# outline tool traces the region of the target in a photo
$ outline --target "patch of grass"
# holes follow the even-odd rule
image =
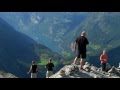
[[[70,57],[72,55],[68,52],[64,51],[62,52],[63,56],[68,57]]]
[[[48,59],[45,59],[43,58],[39,60],[41,61],[37,64],[40,65],[46,65],[46,64],[48,61]]]
[[[46,54],[43,54],[43,56],[42,54],[38,63],[38,65],[46,65],[47,64],[50,57]],[[53,60],[51,61],[55,64],[53,65],[58,65],[59,64],[58,60]]]
[[[101,48],[101,46],[96,44],[90,44],[89,47],[90,47],[94,50],[97,50]]]
[[[37,64],[40,65],[46,65],[48,62],[49,61],[45,59],[41,59],[39,63]],[[60,64],[59,63],[59,62],[55,60],[51,61],[53,62],[55,66]]]

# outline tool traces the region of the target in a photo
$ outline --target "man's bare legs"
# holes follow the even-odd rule
[[[76,56],[73,62],[73,64],[76,64],[76,62],[78,58]]]
[[[75,65],[79,63],[75,63],[81,58],[75,57],[74,62],[73,60],[73,64],[75,64]]]
[[[80,63],[80,69],[83,69],[84,63],[85,65],[84,59],[81,58]]]

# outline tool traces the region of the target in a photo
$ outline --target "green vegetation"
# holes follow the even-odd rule
[[[89,46],[91,48],[94,50],[97,50],[101,48],[101,45],[97,45],[97,44],[90,43]]]
[[[39,65],[44,65],[48,62],[49,56],[46,54],[41,54],[39,62]]]
[[[51,57],[50,57],[46,54],[41,54],[40,59],[38,63],[38,65],[46,65],[48,62],[49,58],[53,58]],[[58,60],[54,60],[54,58],[52,62],[54,63],[54,65],[58,66],[56,65],[60,65],[59,64]]]
[[[65,58],[67,58],[71,56],[71,54],[69,52],[65,51],[63,51],[62,54]]]
[[[64,51],[63,50],[62,55],[64,58],[65,59],[64,64],[70,64],[75,56],[74,55],[74,54],[69,51]]]

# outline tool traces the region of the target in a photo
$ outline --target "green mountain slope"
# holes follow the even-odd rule
[[[48,48],[43,45],[36,43],[34,40],[27,36],[18,32],[12,27],[2,19],[0,17],[0,69],[5,71],[8,72],[9,72],[19,77],[28,77],[26,73],[28,70],[32,60],[35,60],[38,64],[42,59],[42,57],[39,57],[43,55],[41,54],[45,54],[54,59],[56,59],[56,61],[59,61],[60,56],[57,54],[53,52]],[[41,70],[40,72],[42,72]],[[45,75],[45,72],[44,73]]]

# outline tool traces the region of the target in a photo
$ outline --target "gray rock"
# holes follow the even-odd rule
[[[97,71],[97,68],[95,66],[91,66],[90,69],[91,70],[93,71]]]
[[[0,71],[0,78],[18,78],[18,77],[10,73],[7,73],[3,71]]]
[[[106,66],[106,71],[110,70],[111,69],[111,65],[107,63]]]
[[[100,76],[96,75],[95,74],[93,78],[102,78]]]
[[[88,65],[84,65],[83,68],[85,71],[90,72],[90,66]]]
[[[67,76],[66,75],[64,70],[63,70],[61,70],[59,74],[61,77]]]
[[[90,66],[90,65],[87,61],[83,67],[84,68],[79,70],[80,65],[68,65],[64,66],[61,70],[52,76],[50,77],[53,78],[119,78],[120,73],[118,69],[114,67],[113,67],[107,72],[105,72],[101,71],[101,68],[98,68],[94,66]]]
[[[101,72],[102,70],[102,68],[98,68],[97,71],[97,72]]]
[[[85,61],[85,65],[89,65],[90,67],[90,63],[86,62]]]
[[[112,73],[118,76],[120,76],[120,72],[113,66],[108,72],[108,73]]]
[[[110,73],[115,73],[116,71],[114,66],[107,72]]]

